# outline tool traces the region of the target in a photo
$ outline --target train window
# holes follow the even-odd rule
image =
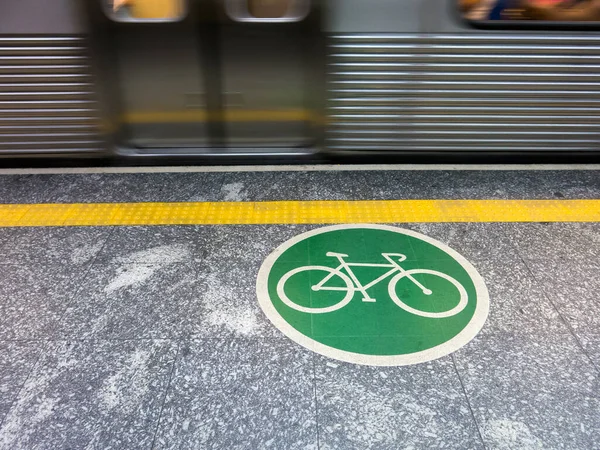
[[[226,0],[226,8],[228,15],[236,21],[257,22],[288,22],[299,21],[305,18],[308,14],[310,10],[310,0]]]
[[[466,20],[488,23],[503,21],[537,22],[570,23],[600,22],[600,0],[457,0],[461,13]]]
[[[185,14],[185,0],[103,0],[106,13],[114,20],[126,22],[153,21],[173,21],[181,19]]]

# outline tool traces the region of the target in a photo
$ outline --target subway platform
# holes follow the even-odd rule
[[[600,166],[331,166],[0,170],[0,449],[598,449],[600,446]]]

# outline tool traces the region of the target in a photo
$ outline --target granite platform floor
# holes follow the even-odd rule
[[[490,293],[490,314],[479,336],[455,353],[430,362],[404,367],[371,367],[339,362],[306,350],[283,335],[267,319],[257,303],[255,285],[260,264],[280,243],[317,225],[0,228],[0,449],[7,449],[503,449],[600,449],[600,224],[596,223],[397,223],[400,227],[414,230],[444,242],[465,256],[483,276]],[[0,175],[0,203],[175,201],[448,198],[600,198],[600,173],[596,171],[336,171],[328,172],[294,172]]]

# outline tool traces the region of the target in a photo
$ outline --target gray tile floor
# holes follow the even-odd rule
[[[254,285],[260,263],[278,244],[315,226],[226,226],[0,229],[0,449],[364,449],[482,449],[600,449],[600,224],[404,224],[400,225],[443,241],[467,257],[484,277],[490,291],[491,315],[478,337],[454,354],[416,366],[388,368],[357,366],[315,355],[287,339],[268,322],[257,304]],[[594,172],[416,172],[272,173],[0,176],[0,202],[317,199],[322,198],[600,198],[600,174]]]
[[[600,178],[597,171],[495,171],[474,170],[453,171],[392,171],[311,172],[218,172],[196,173],[76,174],[38,175],[0,175],[0,197],[3,203],[178,201],[308,200],[331,199],[367,199],[474,198],[530,198],[535,199],[576,198],[600,198]]]

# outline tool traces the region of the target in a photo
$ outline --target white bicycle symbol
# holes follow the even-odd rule
[[[453,278],[441,272],[425,269],[415,269],[405,270],[398,264],[408,259],[405,255],[397,253],[382,253],[382,257],[390,263],[349,263],[344,260],[348,255],[329,251],[325,256],[337,258],[340,264],[335,268],[313,265],[299,267],[288,272],[280,279],[277,285],[277,293],[279,297],[287,306],[301,312],[316,314],[329,313],[344,307],[352,300],[356,291],[362,292],[363,297],[362,302],[376,302],[366,291],[395,273],[388,285],[388,292],[390,297],[396,305],[408,312],[419,316],[431,318],[444,318],[453,316],[461,312],[466,306],[468,302],[468,295],[463,285]],[[450,310],[439,312],[423,311],[412,307],[403,302],[396,293],[396,285],[401,279],[406,278],[413,282],[425,295],[430,296],[433,292],[412,276],[417,274],[428,275],[448,280],[458,291],[460,295],[459,303]],[[285,291],[285,284],[290,278],[299,273],[310,271],[320,271],[329,273],[321,281],[311,287],[312,291],[336,291],[347,292],[342,300],[333,305],[324,307],[309,307],[300,305],[289,298]],[[364,286],[358,280],[351,267],[391,268],[387,272]],[[335,276],[343,280],[345,287],[328,287],[324,285]],[[393,258],[397,258],[396,262]]]

